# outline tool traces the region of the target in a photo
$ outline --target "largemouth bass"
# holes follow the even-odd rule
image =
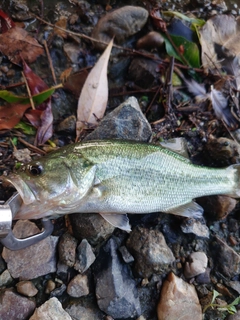
[[[104,140],[72,144],[59,149],[45,156],[20,167],[17,173],[10,175],[4,179],[8,181],[17,189],[24,202],[14,218],[19,219],[36,219],[46,217],[55,217],[59,215],[73,213],[99,213],[112,224],[124,230],[131,230],[125,213],[134,214],[138,213],[165,212],[188,217],[195,217],[203,215],[203,210],[193,199],[201,196],[223,194],[235,197],[240,197],[239,174],[239,165],[233,165],[224,169],[208,168],[194,165],[187,159],[164,147],[143,143],[115,140],[110,141]]]

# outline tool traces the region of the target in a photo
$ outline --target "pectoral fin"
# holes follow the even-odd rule
[[[166,212],[181,216],[185,217],[200,218],[203,214],[203,208],[195,202],[191,201],[191,202],[175,208],[167,210]]]
[[[108,222],[115,227],[116,227],[122,230],[129,232],[131,231],[131,226],[130,228],[129,220],[126,214],[112,213],[100,213],[101,216]]]

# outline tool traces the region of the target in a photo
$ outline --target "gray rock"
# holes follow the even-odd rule
[[[62,284],[62,285],[56,288],[52,291],[51,291],[50,295],[51,299],[53,297],[61,297],[64,292],[65,292],[67,288],[65,284]]]
[[[189,255],[185,264],[184,271],[184,276],[187,278],[192,278],[203,273],[205,273],[207,267],[208,261],[208,259],[205,253],[203,252],[194,252]]]
[[[88,269],[95,260],[96,258],[92,250],[92,248],[91,246],[86,239],[83,239],[79,245],[77,249],[77,258],[74,267],[78,272],[83,273]]]
[[[171,320],[176,319],[193,320],[202,320],[202,309],[198,299],[197,293],[194,286],[189,284],[185,282],[180,278],[176,276],[171,272],[166,279],[163,284],[161,292],[160,299],[157,309],[158,316],[158,320]]]
[[[175,260],[173,253],[167,245],[165,239],[163,235],[159,230],[155,229],[148,229],[140,227],[136,227],[132,232],[127,242],[127,246],[129,250],[132,254],[135,260],[135,270],[139,276],[146,278],[150,277],[154,272],[159,274],[164,273],[169,269],[169,265]]]
[[[212,244],[212,252],[216,254],[214,261],[216,261],[216,266],[220,272],[221,272],[226,276],[231,278],[240,273],[240,255],[239,255],[221,239],[215,236],[215,240]]]
[[[74,236],[79,239],[87,239],[90,244],[93,245],[99,244],[102,241],[107,239],[113,232],[115,228],[111,225],[98,214],[94,213],[75,213],[77,214],[73,214],[69,215]]]
[[[151,139],[152,133],[151,127],[143,114],[135,97],[130,97],[123,103],[102,119],[96,129],[86,137],[86,140],[105,139],[119,139],[130,140],[143,141],[147,142]]]
[[[181,225],[181,230],[185,233],[192,233],[199,237],[205,238],[209,238],[209,230],[205,223],[204,219],[202,218],[198,219],[192,218],[188,218],[183,221]]]
[[[37,288],[34,285],[31,281],[21,281],[16,284],[17,290],[17,291],[23,295],[28,297],[32,297],[36,295],[38,292]]]
[[[66,233],[62,235],[59,241],[58,247],[59,257],[60,262],[67,265],[67,266],[72,267],[75,263],[76,258],[76,254],[77,240],[67,232]]]
[[[78,274],[80,275],[75,276],[69,283],[67,287],[67,293],[72,297],[79,298],[77,297],[85,296],[89,294],[89,288],[87,275],[82,275]]]
[[[12,251],[4,247],[2,255],[4,259],[7,263],[8,269],[14,279],[19,277],[23,280],[28,280],[33,279],[46,274],[56,271],[56,249],[58,238],[54,236],[50,236],[34,245],[18,251]],[[31,235],[35,234],[40,231],[36,225],[32,222],[25,220],[18,220],[14,227],[13,231],[15,236],[19,238],[27,237]]]
[[[66,309],[65,309],[72,318],[74,320],[81,320],[79,319],[88,320],[101,320],[105,319],[103,312],[98,308],[95,299],[94,299],[90,296],[87,297],[83,299],[75,299],[70,303]]]
[[[69,273],[69,268],[66,264],[62,263],[59,261],[57,264],[57,274],[62,281],[67,281]]]
[[[3,259],[1,255],[0,256],[0,273],[2,273],[6,268],[6,264]]]
[[[51,298],[38,308],[36,309],[34,313],[30,318],[29,320],[55,320],[72,320],[68,313],[63,309],[61,304],[57,298]]]
[[[134,257],[133,257],[125,246],[121,246],[119,249],[120,252],[125,263],[130,263],[134,261]]]
[[[226,318],[226,320],[239,320],[240,318],[240,310],[238,310],[237,313],[230,315],[229,314]]]
[[[96,295],[99,308],[106,313],[114,318],[119,319],[133,318],[141,315],[141,309],[135,282],[131,275],[128,265],[122,263],[117,250],[117,244],[113,237],[100,249],[99,255],[96,260],[94,266],[94,273],[96,285]]]
[[[11,275],[7,269],[2,273],[1,272],[0,279],[0,287],[2,287],[8,285],[12,283],[13,279],[11,276]]]
[[[1,292],[0,295],[0,319],[3,320],[28,320],[30,315],[32,314],[36,306],[35,302],[14,292],[10,289]]]

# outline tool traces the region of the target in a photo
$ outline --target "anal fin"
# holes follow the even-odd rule
[[[116,227],[122,230],[129,232],[131,231],[131,226],[130,228],[129,220],[126,214],[112,213],[99,213],[105,220],[115,227]]]
[[[193,201],[192,201],[188,203],[172,209],[167,210],[166,212],[181,216],[185,217],[198,218],[202,217],[204,209],[203,211],[203,209],[200,205]]]

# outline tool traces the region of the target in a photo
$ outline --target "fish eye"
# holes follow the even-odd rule
[[[38,176],[42,174],[43,170],[43,168],[41,164],[37,164],[33,165],[30,165],[29,168],[29,172],[32,174],[30,175],[37,176]]]

